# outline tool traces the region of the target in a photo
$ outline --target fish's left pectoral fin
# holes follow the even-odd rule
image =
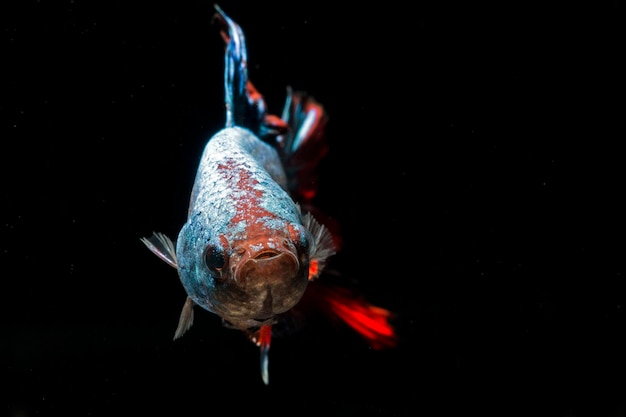
[[[313,237],[315,247],[310,257],[309,274],[309,282],[319,277],[324,268],[329,257],[335,254],[336,250],[332,235],[327,228],[316,220],[311,213],[306,213],[303,217],[303,224],[309,231]]]
[[[195,304],[191,298],[187,297],[180,315],[179,322],[174,336],[174,340],[179,338],[192,326],[193,322],[194,315],[193,308]]]
[[[175,246],[169,237],[159,232],[153,232],[152,236],[145,238],[146,237],[140,239],[148,248],[153,253],[169,265],[177,269],[177,260]]]

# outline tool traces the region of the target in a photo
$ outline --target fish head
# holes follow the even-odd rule
[[[184,270],[179,269],[183,283],[196,303],[219,315],[229,327],[247,331],[253,330],[263,325],[271,324],[276,320],[276,316],[289,310],[297,304],[307,289],[310,251],[313,241],[307,229],[296,223],[286,222],[280,226],[250,228],[246,232],[231,236],[222,233],[217,239],[212,239],[205,245],[201,258],[201,264],[193,270],[205,276],[200,281],[210,280],[210,284],[201,292],[195,292],[194,282],[198,282],[197,276],[185,282]]]

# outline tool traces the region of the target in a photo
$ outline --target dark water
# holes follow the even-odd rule
[[[2,140],[1,304],[2,416],[212,415],[266,412],[279,415],[406,416],[625,416],[626,257],[623,152],[624,125],[623,3],[614,2],[589,9],[552,5],[471,6],[449,2],[433,6],[397,2],[341,7],[335,2],[295,3],[288,7],[272,2],[221,2],[220,7],[241,25],[247,36],[251,77],[274,112],[281,112],[286,85],[311,92],[328,109],[331,152],[320,168],[319,206],[342,225],[345,246],[334,262],[376,303],[396,312],[400,345],[393,351],[371,351],[350,333],[322,323],[272,343],[269,387],[260,382],[257,349],[237,332],[222,328],[214,315],[198,310],[193,328],[181,340],[171,341],[185,296],[174,270],[158,260],[138,240],[156,230],[174,237],[183,223],[196,165],[205,140],[223,126],[222,42],[210,22],[212,3],[32,1],[1,6],[0,17],[3,77],[0,95]]]

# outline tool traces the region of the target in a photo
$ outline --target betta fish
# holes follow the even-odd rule
[[[324,135],[328,117],[323,106],[308,94],[287,88],[287,96],[281,117],[269,114],[263,97],[249,79],[245,38],[240,27],[215,4],[214,20],[219,26],[221,36],[225,43],[224,77],[226,126],[208,140],[201,156],[190,198],[187,218],[175,242],[159,232],[140,240],[157,256],[176,269],[187,295],[174,337],[179,339],[193,324],[194,305],[220,316],[224,326],[241,331],[260,348],[261,375],[265,384],[269,383],[268,358],[273,326],[295,314],[306,297],[308,306],[340,319],[360,334],[375,349],[395,346],[396,332],[390,323],[391,311],[370,304],[363,298],[340,286],[317,285],[330,257],[336,254],[340,243],[338,236],[314,217],[312,201],[317,192],[316,167],[329,148]]]

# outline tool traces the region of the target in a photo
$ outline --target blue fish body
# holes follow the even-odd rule
[[[285,312],[294,306],[302,296],[309,280],[309,262],[316,244],[310,231],[306,228],[298,206],[286,191],[286,177],[276,150],[243,127],[234,127],[221,130],[207,144],[200,163],[192,193],[188,219],[178,235],[176,251],[179,274],[183,285],[194,303],[222,317],[229,326],[246,331],[254,331],[263,325],[271,325],[277,315]]]
[[[226,127],[209,139],[201,157],[191,195],[186,224],[182,226],[175,244],[164,234],[157,233],[141,240],[153,253],[176,269],[187,295],[174,338],[182,336],[193,324],[193,307],[197,305],[221,317],[225,325],[245,332],[261,349],[261,368],[263,379],[268,384],[267,358],[271,337],[271,326],[299,302],[309,284],[320,275],[328,258],[336,252],[331,233],[309,213],[303,213],[294,196],[312,195],[310,176],[324,149],[321,133],[326,117],[323,107],[304,93],[289,91],[282,117],[266,114],[263,98],[247,78],[245,41],[241,29],[217,7],[216,19],[222,26],[222,36],[226,42],[225,77]],[[302,151],[318,150],[317,157],[303,162]]]

